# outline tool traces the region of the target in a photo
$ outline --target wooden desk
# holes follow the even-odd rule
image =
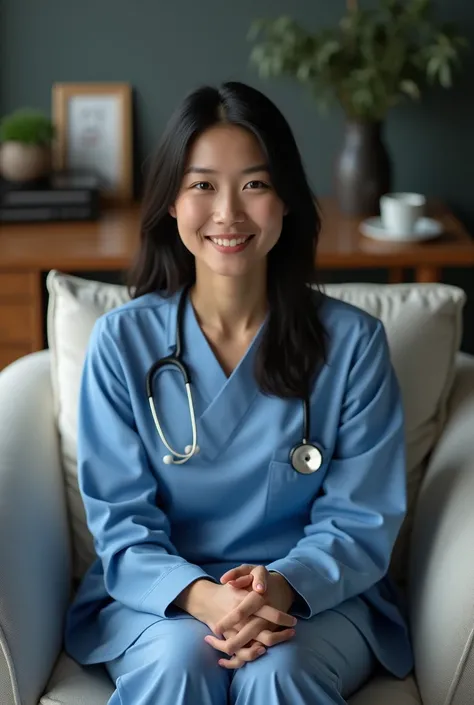
[[[339,214],[333,201],[323,199],[321,203],[321,212],[323,225],[317,257],[317,266],[322,269],[373,268],[388,269],[390,283],[400,283],[404,281],[406,269],[415,269],[415,282],[423,283],[440,281],[442,267],[468,267],[474,265],[474,241],[461,222],[442,204],[431,204],[427,214],[440,221],[445,232],[440,238],[418,244],[394,243],[373,240],[362,235],[359,230],[361,219],[344,217]]]
[[[99,221],[90,223],[61,223],[0,225],[0,369],[18,357],[43,348],[44,327],[42,274],[54,268],[66,272],[122,271],[127,269],[138,244],[139,226],[139,206],[107,210]],[[413,268],[417,282],[440,281],[442,267],[465,267],[474,265],[474,242],[462,224],[443,206],[432,207],[431,213],[443,223],[445,235],[434,241],[416,245],[396,244],[374,241],[363,236],[359,231],[360,219],[342,217],[331,200],[321,199],[321,208],[323,223],[317,258],[317,266],[322,269],[339,269],[386,268],[389,272],[389,282],[396,283],[404,280],[404,269]]]

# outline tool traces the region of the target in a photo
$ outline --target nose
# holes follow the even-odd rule
[[[233,189],[226,189],[217,193],[215,197],[213,219],[216,224],[225,227],[233,225],[235,223],[245,221],[245,216],[240,198]]]

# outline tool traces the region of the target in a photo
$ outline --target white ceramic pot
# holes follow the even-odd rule
[[[0,172],[5,179],[16,182],[25,182],[37,179],[47,175],[51,169],[51,151],[50,147],[41,145],[25,144],[13,141],[7,141],[2,144],[0,148]]]

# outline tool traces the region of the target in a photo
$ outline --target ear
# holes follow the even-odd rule
[[[289,213],[289,209],[288,206],[285,205],[284,207],[283,216],[285,216]]]
[[[170,205],[168,209],[169,214],[174,218],[176,218],[176,209],[174,205]]]

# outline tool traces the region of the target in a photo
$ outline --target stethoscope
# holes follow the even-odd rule
[[[185,304],[189,287],[184,289],[179,299],[176,322],[176,335],[175,348],[172,355],[157,360],[150,368],[146,377],[146,391],[155,426],[162,442],[169,452],[163,459],[164,464],[183,464],[199,453],[199,447],[197,443],[197,434],[195,413],[189,373],[187,367],[181,358],[182,354],[182,335]],[[192,443],[184,448],[184,453],[180,453],[171,447],[165,437],[158,418],[153,397],[153,381],[157,371],[166,366],[171,366],[179,370],[183,378],[188,400],[188,404],[191,422],[192,434]],[[289,455],[290,463],[295,471],[302,474],[312,474],[320,468],[323,462],[322,450],[316,445],[308,442],[310,423],[310,407],[308,398],[304,398],[303,403],[303,436],[301,442],[291,449]]]

